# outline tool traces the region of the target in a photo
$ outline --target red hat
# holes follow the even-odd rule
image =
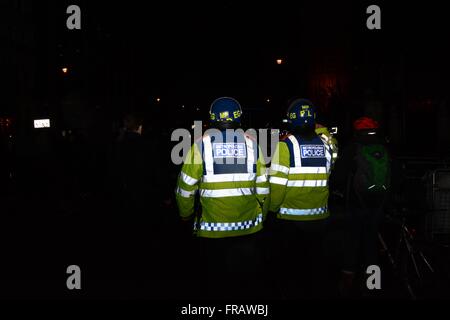
[[[378,122],[370,118],[366,117],[361,117],[354,122],[353,126],[355,130],[375,129],[377,129],[379,126]]]

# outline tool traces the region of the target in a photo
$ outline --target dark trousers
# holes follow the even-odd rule
[[[204,238],[197,238],[197,244],[200,256],[197,269],[194,276],[196,292],[200,298],[216,299],[231,298],[245,299],[260,298],[264,298],[264,274],[262,260],[262,233],[261,231],[251,235],[216,239]]]
[[[325,266],[324,249],[324,237],[327,223],[327,219],[314,221],[288,221],[279,219],[275,224],[276,243],[273,256],[276,260],[272,271],[276,273],[278,278],[279,288],[284,298],[292,299],[305,298],[317,298],[326,296],[324,282],[326,278],[324,274],[326,270]]]
[[[382,218],[382,210],[378,208],[350,208],[345,232],[346,238],[344,252],[344,259],[343,270],[347,271],[356,272],[362,270],[364,273],[368,265],[376,265],[378,262],[378,231],[380,222]]]

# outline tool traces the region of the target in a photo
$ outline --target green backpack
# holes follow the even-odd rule
[[[362,201],[370,205],[376,204],[377,201],[381,201],[384,197],[390,186],[390,160],[389,155],[385,147],[381,144],[370,144],[368,145],[359,145],[356,152],[355,161],[356,163],[353,180],[353,186],[356,193]]]

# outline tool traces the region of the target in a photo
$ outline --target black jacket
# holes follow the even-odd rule
[[[385,142],[376,135],[363,135],[361,136],[355,136],[349,144],[341,152],[330,177],[330,188],[332,193],[342,194],[345,200],[346,207],[359,208],[364,207],[368,204],[361,203],[361,200],[356,194],[353,188],[352,182],[356,169],[356,163],[355,159],[360,148],[359,145],[382,144]]]
[[[116,144],[113,152],[110,171],[111,186],[114,192],[134,207],[141,209],[152,207],[153,208],[158,207],[162,200],[160,195],[161,175],[165,173],[161,169],[157,146],[147,140],[137,133],[126,131]]]

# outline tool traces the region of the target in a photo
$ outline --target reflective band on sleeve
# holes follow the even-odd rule
[[[289,173],[289,169],[288,167],[276,164],[272,164],[270,168],[272,172],[273,171],[276,171],[281,172],[285,174],[288,174]]]
[[[183,172],[181,172],[181,177],[182,181],[188,185],[193,186],[191,185],[195,185],[198,181],[198,179],[195,179],[191,177]]]
[[[323,208],[305,209],[298,209],[284,208],[280,208],[279,214],[289,215],[294,215],[298,216],[307,215],[317,215],[326,213],[328,210],[328,208],[326,207],[321,207]]]
[[[206,183],[215,182],[228,182],[247,181],[253,181],[255,180],[256,174],[252,173],[248,174],[249,173],[245,173],[243,174],[223,174],[209,175],[203,176],[202,181]]]
[[[331,151],[327,148],[326,151],[326,155],[327,165],[326,163],[327,168],[327,172],[330,172],[332,157]]]
[[[211,222],[201,222],[200,225],[200,230],[207,231],[229,231],[244,230],[249,229],[258,225],[262,222],[263,218],[263,214],[259,214],[254,220],[250,220],[239,222],[219,222],[215,223]]]
[[[297,140],[294,136],[289,136],[290,141],[292,142],[294,154],[295,163],[295,167],[301,167],[301,157],[300,148],[299,144]]]
[[[253,173],[254,171],[255,158],[253,142],[250,138],[246,137],[245,137],[247,149],[247,172],[249,173]]]
[[[323,187],[327,186],[327,180],[291,180],[287,182],[287,186],[292,187]]]
[[[179,187],[177,189],[177,193],[181,196],[187,198],[188,198],[193,195],[195,194],[195,190],[193,191],[187,191]]]
[[[204,197],[213,198],[229,197],[251,195],[255,193],[255,188],[238,188],[234,189],[219,189],[215,190],[205,189],[200,190],[200,196]]]
[[[270,183],[274,184],[285,185],[288,181],[288,179],[286,178],[274,177],[270,177]]]
[[[256,193],[260,195],[268,194],[270,193],[270,189],[268,188],[256,188]]]
[[[260,175],[262,176],[258,176],[256,179],[256,183],[262,183],[267,182],[268,178],[267,180],[267,175]]]
[[[331,146],[327,144],[324,144],[325,149],[331,154],[331,150],[332,150]]]
[[[327,168],[325,167],[291,167],[289,171],[290,174],[326,174],[327,172]]]
[[[214,165],[212,147],[211,141],[211,137],[206,135],[203,139],[204,151],[204,159],[206,175],[213,175],[214,173]]]

